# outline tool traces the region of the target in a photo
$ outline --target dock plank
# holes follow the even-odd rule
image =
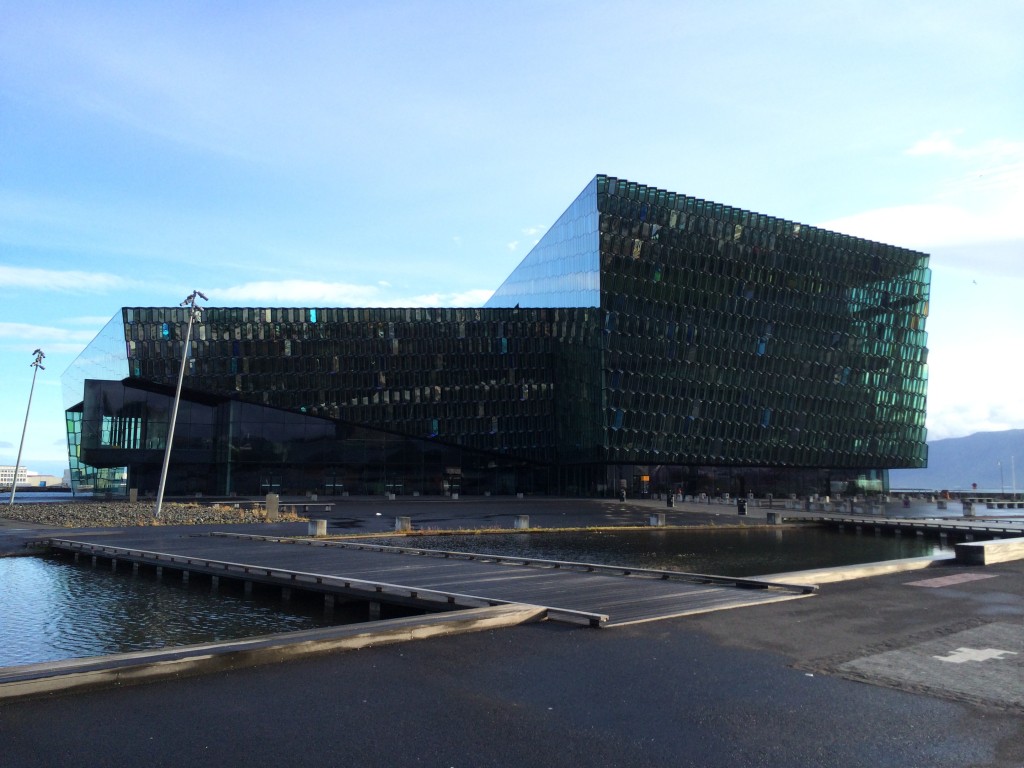
[[[191,558],[195,567],[226,568],[231,563],[236,570],[225,574],[237,577],[237,568],[271,569],[281,581],[296,577],[288,574],[303,574],[302,578],[348,579],[416,591],[429,591],[487,601],[529,604],[562,611],[607,616],[606,627],[798,598],[811,593],[805,586],[763,585],[759,588],[743,588],[727,583],[707,584],[652,572],[624,576],[620,569],[566,563],[557,568],[549,563],[528,564],[450,556],[444,554],[362,548],[327,543],[210,535],[172,535],[149,529],[140,532],[92,535],[86,540],[49,540],[56,548],[117,548],[101,555],[141,561],[143,551],[166,557]]]

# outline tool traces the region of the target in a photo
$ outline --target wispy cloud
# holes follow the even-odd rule
[[[517,250],[519,245],[519,241],[510,241],[507,245],[508,250],[513,252]]]
[[[0,322],[0,346],[7,350],[16,351],[24,350],[27,357],[32,348],[40,347],[48,354],[61,353],[77,353],[96,336],[96,327],[80,330],[75,330],[54,326],[46,326],[23,323]],[[26,357],[26,366],[32,361]]]
[[[905,154],[913,156],[938,155],[950,155],[956,153],[956,146],[954,140],[954,136],[961,132],[934,132],[929,136],[916,142],[906,150]]]
[[[87,342],[95,336],[95,330],[85,330],[77,331],[59,327],[20,323],[0,322],[0,338],[34,340],[42,342],[54,340],[59,341],[66,341],[70,340]]]
[[[8,288],[16,287],[37,290],[73,293],[105,293],[110,291],[124,289],[130,283],[118,275],[99,272],[87,272],[72,270],[56,270],[35,268],[0,266],[0,283]]]
[[[304,280],[284,280],[250,282],[235,286],[214,289],[208,292],[217,305],[230,305],[236,301],[242,304],[290,306],[369,306],[380,295],[380,288],[375,285],[362,285]]]
[[[493,294],[493,289],[472,289],[467,291],[452,293],[436,293],[407,297],[397,297],[388,299],[379,306],[398,307],[481,307]]]
[[[1024,241],[1024,172],[1024,142],[1001,138],[996,138],[970,144],[962,140],[960,131],[934,132],[907,148],[905,154],[933,164],[946,177],[935,185],[930,201],[871,210],[823,223],[823,227],[871,239],[926,250],[975,243]]]
[[[370,307],[427,307],[431,306],[464,307],[480,306],[488,300],[494,291],[489,289],[475,289],[452,293],[436,293],[412,295],[395,295],[390,285],[383,282],[375,285],[363,285],[301,280],[251,282],[236,286],[216,289],[209,292],[216,306],[229,306],[236,303],[243,305],[285,306]]]

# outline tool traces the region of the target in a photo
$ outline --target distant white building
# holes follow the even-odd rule
[[[53,475],[32,473],[27,476],[27,485],[34,487],[59,487],[67,484],[63,479]]]
[[[15,467],[11,465],[9,466],[0,466],[0,485],[5,487],[13,485],[14,480]],[[20,485],[26,484],[28,481],[27,469],[24,467],[18,467],[17,478],[17,484]]]

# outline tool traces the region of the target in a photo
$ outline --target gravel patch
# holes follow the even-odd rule
[[[70,528],[217,524],[221,525],[263,523],[269,522],[263,509],[237,509],[230,506],[208,505],[192,503],[166,502],[161,506],[161,518],[155,519],[153,515],[155,502],[97,501],[88,502],[15,504],[14,508],[0,509],[0,515],[9,519],[49,526]],[[283,522],[302,520],[297,515],[282,512],[278,519]]]

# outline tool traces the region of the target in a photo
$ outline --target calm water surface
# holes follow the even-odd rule
[[[953,546],[914,536],[902,536],[844,533],[818,528],[776,528],[759,527],[746,530],[724,529],[579,532],[573,533],[528,533],[504,535],[469,535],[417,536],[398,541],[403,546],[623,566],[629,566],[731,576],[751,576],[931,555],[953,551]],[[394,540],[380,543],[397,544]]]
[[[228,580],[215,592],[204,578],[184,583],[175,575],[159,580],[151,572],[129,573],[56,558],[0,558],[0,667],[223,640],[358,621],[365,617],[343,613],[340,606],[331,614],[325,613],[322,600],[280,602],[276,593],[245,595]],[[952,551],[952,547],[919,537],[845,533],[815,528],[757,528],[738,530],[662,530],[549,533],[537,532],[494,535],[417,536],[407,539],[381,539],[383,544],[661,569],[732,576],[749,576],[928,555]]]
[[[338,608],[331,614],[324,612],[323,601],[293,599],[287,603],[276,599],[280,592],[253,595],[233,594],[224,580],[216,593],[205,578],[183,583],[177,574],[158,581],[153,573],[130,574],[54,558],[18,557],[0,559],[0,667],[233,639],[356,621]]]

